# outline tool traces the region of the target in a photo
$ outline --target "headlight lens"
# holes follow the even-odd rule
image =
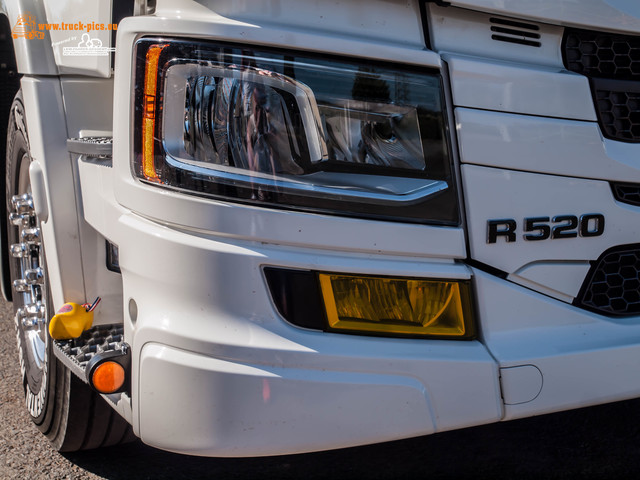
[[[135,121],[138,128],[134,143],[134,173],[142,180],[202,195],[282,208],[293,208],[376,218],[456,225],[459,219],[443,111],[441,77],[429,71],[419,71],[265,50],[251,50],[235,45],[142,39],[137,44]]]

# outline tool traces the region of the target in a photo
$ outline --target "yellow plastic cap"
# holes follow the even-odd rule
[[[84,306],[71,302],[63,305],[49,323],[49,332],[52,338],[56,340],[65,340],[79,337],[84,331],[91,328],[93,320],[93,312],[88,312]]]

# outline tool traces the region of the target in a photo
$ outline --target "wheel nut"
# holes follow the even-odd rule
[[[33,200],[30,194],[24,194],[22,195],[17,195],[13,196],[11,201],[16,213],[20,214],[25,213],[31,213],[34,209]]]
[[[27,227],[29,226],[32,216],[26,213],[18,213],[12,212],[14,213],[10,213],[9,218],[10,222],[14,225],[22,226]]]
[[[24,278],[25,282],[29,285],[39,284],[43,284],[44,274],[42,268],[38,267],[34,269],[28,269],[24,271]]]
[[[40,245],[40,229],[36,227],[37,228],[26,228],[21,231],[21,240],[26,243],[31,244]]]
[[[29,255],[29,249],[27,244],[25,243],[15,243],[17,244],[12,244],[10,249],[11,251],[12,256],[16,258],[21,258],[25,257]]]
[[[43,304],[37,303],[31,303],[24,306],[27,315],[34,318],[41,319],[45,318],[45,308]]]
[[[25,280],[23,279],[17,279],[13,281],[13,287],[16,292],[25,292],[29,291],[29,286]]]
[[[38,326],[39,321],[37,317],[33,316],[28,316],[23,318],[22,319],[22,324],[24,328],[33,328]]]

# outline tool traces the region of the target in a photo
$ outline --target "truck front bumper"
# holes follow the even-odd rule
[[[137,245],[121,252],[125,304],[130,312],[125,331],[132,347],[133,369],[132,395],[134,429],[145,443],[164,449],[192,454],[224,456],[251,456],[302,452],[394,440],[499,420],[503,416],[497,364],[480,341],[455,341],[382,338],[335,334],[306,330],[289,325],[275,310],[261,269],[266,265],[357,272],[382,272],[393,275],[468,277],[466,266],[434,261],[410,261],[396,257],[353,255],[348,258],[338,253],[231,240],[176,230],[130,214],[120,218],[120,224]]]

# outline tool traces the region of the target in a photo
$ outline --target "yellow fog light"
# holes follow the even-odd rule
[[[471,314],[469,281],[411,279],[357,276],[332,274],[319,274],[319,278],[329,326],[331,330],[391,335],[409,335],[460,338],[470,338],[474,336]]]

